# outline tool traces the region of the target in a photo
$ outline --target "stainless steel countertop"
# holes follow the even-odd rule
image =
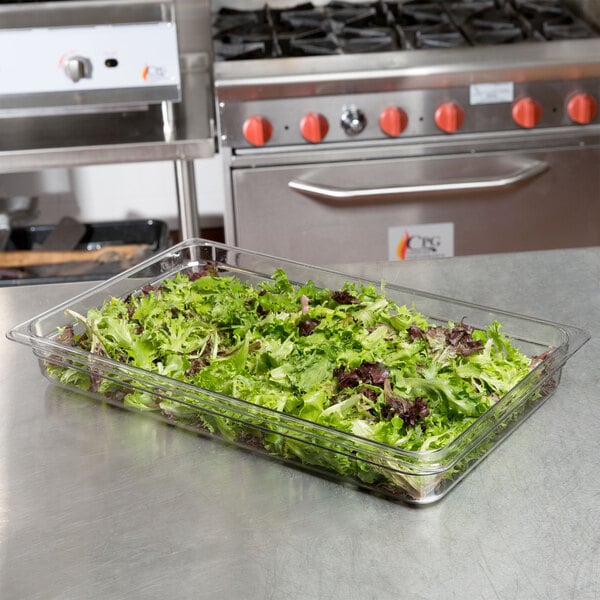
[[[600,594],[600,389],[600,248],[454,258],[419,262],[345,265],[346,270],[457,298],[583,327],[593,338],[567,363],[556,394],[439,503],[419,508],[391,502],[132,413],[121,411],[49,385],[41,376],[30,348],[0,338],[0,598],[6,600],[218,599],[412,599],[598,600]],[[0,327],[3,331],[90,286],[90,283],[0,288]]]

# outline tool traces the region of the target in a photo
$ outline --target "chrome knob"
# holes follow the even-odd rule
[[[362,111],[354,107],[351,107],[344,110],[341,116],[341,125],[343,130],[350,135],[356,135],[363,131],[367,122],[366,117]]]
[[[63,69],[66,75],[71,81],[76,82],[83,78],[91,78],[92,68],[91,62],[87,58],[80,56],[73,56],[66,59],[64,63]]]

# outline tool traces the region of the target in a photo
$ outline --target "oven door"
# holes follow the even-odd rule
[[[298,166],[256,166],[231,169],[232,187],[230,241],[241,247],[314,264],[421,258],[600,245],[600,146],[516,153],[453,154],[449,156],[341,161]]]

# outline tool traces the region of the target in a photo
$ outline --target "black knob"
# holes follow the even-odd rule
[[[366,117],[362,111],[354,107],[351,107],[344,110],[341,116],[341,125],[343,130],[350,135],[356,135],[363,131],[367,122]]]

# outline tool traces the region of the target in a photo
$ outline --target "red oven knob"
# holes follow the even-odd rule
[[[541,104],[532,98],[528,97],[525,97],[518,100],[513,104],[512,111],[512,117],[516,124],[524,128],[532,128],[536,126],[542,117],[542,109]]]
[[[594,97],[585,93],[578,93],[569,100],[567,107],[567,111],[570,118],[575,122],[579,124],[588,124],[595,118],[598,108],[598,104]]]
[[[382,131],[387,135],[391,137],[397,137],[404,131],[408,123],[408,116],[404,110],[395,106],[389,106],[382,111],[379,117],[379,125]]]
[[[326,136],[329,129],[329,125],[326,117],[319,113],[307,113],[301,120],[300,125],[300,131],[303,137],[308,141],[312,143],[320,143]]]
[[[273,128],[269,120],[259,115],[252,115],[246,119],[243,125],[243,134],[246,140],[251,144],[255,146],[262,146],[266,144],[272,136]]]
[[[460,129],[464,121],[464,112],[460,106],[453,102],[445,102],[438,107],[435,113],[434,117],[436,125],[443,131],[447,133],[454,133]]]

